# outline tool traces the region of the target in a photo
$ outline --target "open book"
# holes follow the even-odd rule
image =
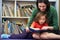
[[[34,33],[39,33],[48,32],[52,32],[52,30],[35,30],[31,28],[29,28],[30,31]]]

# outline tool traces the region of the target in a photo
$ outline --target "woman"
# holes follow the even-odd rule
[[[34,18],[36,15],[38,11],[43,12],[47,12],[47,16],[49,21],[48,25],[53,27],[53,30],[59,30],[58,23],[57,12],[55,8],[51,5],[50,4],[48,0],[37,0],[36,4],[37,8],[33,10],[32,15],[28,23],[28,27],[30,27],[32,22],[33,22]],[[56,32],[52,33],[46,33],[41,34],[41,38],[48,38],[45,36],[49,34],[50,36],[52,35],[50,34],[55,35],[54,33]],[[38,36],[38,35],[34,34],[33,36],[34,37],[34,35]],[[54,38],[56,36],[52,37]]]

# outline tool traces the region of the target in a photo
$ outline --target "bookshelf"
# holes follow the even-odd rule
[[[26,27],[27,24],[32,12],[33,9],[36,7],[36,4],[35,3],[36,3],[36,0],[3,0],[3,2],[2,2],[2,10],[4,11],[2,12],[2,22],[4,24],[4,23],[8,23],[3,26],[5,27],[5,30],[8,30],[8,31],[2,31],[5,32],[6,34],[9,34],[10,33],[10,30],[8,30],[8,28],[7,28],[9,26],[10,27],[11,25],[13,25],[13,29],[15,28],[16,30],[14,31],[15,34],[20,34],[18,32],[21,32],[19,28],[19,31],[17,30],[18,28],[16,28],[16,26],[18,25],[18,27],[21,27],[19,25],[22,25],[23,24],[24,27]],[[49,0],[53,6],[56,6],[56,0]],[[8,25],[10,23],[10,26]],[[14,27],[15,26],[15,27]],[[12,29],[11,29],[12,30]],[[11,32],[12,33],[12,32]]]

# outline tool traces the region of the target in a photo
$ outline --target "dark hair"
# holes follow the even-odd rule
[[[50,2],[47,0],[37,0],[36,5],[39,11],[40,11],[39,6],[38,8],[38,3],[45,3],[47,6],[46,11],[48,11],[50,7]]]
[[[47,23],[47,18],[48,20],[47,15],[47,14],[43,12],[38,12],[35,18],[34,19],[35,22],[39,22],[37,21],[39,20],[41,16],[45,16],[46,20]]]

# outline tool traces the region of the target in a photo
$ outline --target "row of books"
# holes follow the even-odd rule
[[[13,14],[14,12],[12,8],[7,6],[6,4],[3,4],[3,11],[2,16],[15,16]]]
[[[10,16],[15,17],[13,16],[20,17],[27,17],[31,16],[32,12],[32,11],[35,7],[32,5],[28,5],[20,6],[18,2],[16,5],[16,14],[14,13],[15,7],[11,6],[9,8],[9,5],[3,3],[3,11],[2,16]],[[12,7],[13,7],[13,8],[12,9]]]
[[[14,22],[10,22],[9,20],[7,20],[3,22],[2,25],[2,33],[9,34],[18,34],[22,33],[25,29],[24,25],[22,23],[20,24],[16,24],[16,22],[12,21]]]

